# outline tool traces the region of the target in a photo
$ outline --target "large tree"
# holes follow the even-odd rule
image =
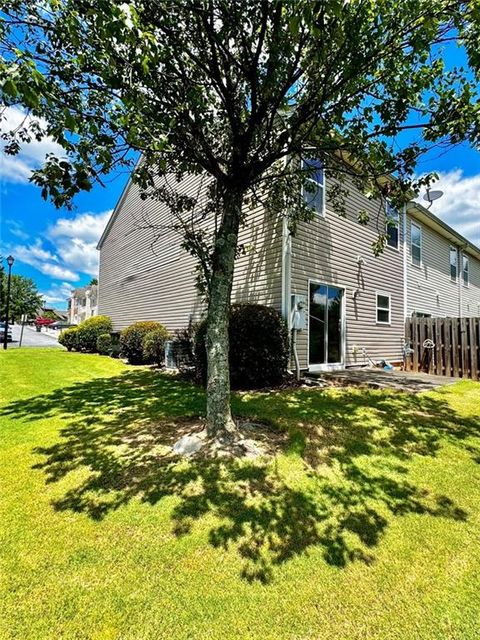
[[[235,431],[229,404],[228,346],[228,313],[239,230],[245,222],[251,201],[263,198],[272,215],[287,215],[292,231],[297,221],[312,214],[299,195],[311,165],[299,161],[306,156],[320,160],[330,175],[341,181],[329,192],[340,215],[344,212],[341,179],[345,174],[372,197],[389,197],[400,203],[412,185],[417,158],[432,145],[454,144],[462,140],[479,143],[478,71],[479,65],[479,3],[444,0],[154,0],[10,0],[3,6],[1,78],[4,104],[21,106],[38,119],[26,119],[23,126],[5,136],[7,152],[17,153],[20,141],[50,135],[65,148],[65,158],[50,157],[33,179],[57,206],[68,205],[78,191],[85,189],[119,166],[128,166],[134,150],[143,157],[132,175],[146,197],[155,197],[167,203],[175,214],[176,229],[184,234],[184,247],[199,259],[199,283],[208,301],[207,341],[208,367],[207,425],[211,435],[227,437]],[[186,173],[204,174],[209,177],[208,204],[198,211],[199,204],[165,187],[162,177],[173,174],[179,182]],[[465,48],[470,69],[445,69],[441,48],[457,41]],[[386,239],[380,234],[376,249],[380,250]],[[188,224],[195,212],[199,225]],[[358,211],[359,221],[365,223],[365,212]],[[384,177],[394,174],[394,184]]]
[[[33,280],[24,276],[13,274],[11,278],[9,313],[9,319],[20,319],[24,313],[29,317],[35,317],[42,306],[44,302],[42,297],[39,293]],[[6,307],[7,277],[4,270],[0,270],[0,290],[2,293],[0,303],[0,317],[5,319]]]

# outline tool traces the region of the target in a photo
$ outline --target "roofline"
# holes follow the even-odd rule
[[[475,257],[480,260],[480,248],[475,245],[446,223],[418,202],[410,201],[407,206],[407,211],[417,217],[426,218],[432,228],[433,227],[442,235],[452,242],[458,245],[463,250],[465,250]]]
[[[127,194],[129,188],[132,182],[132,175],[135,170],[140,162],[143,155],[140,155],[135,164],[134,169],[130,173],[128,179],[114,208],[112,213],[102,234],[96,246],[97,251],[101,249],[105,240],[118,213],[120,208],[124,201]]]
[[[438,217],[418,202],[412,200],[407,205],[407,211],[419,214],[428,219],[432,226],[438,227],[443,236],[452,241],[457,243],[463,250],[467,250],[473,255],[480,260],[480,248],[475,245]],[[141,160],[142,156],[140,155],[128,179],[109,219],[105,228],[97,244],[96,249],[100,250],[102,246],[125,199],[132,182],[132,175]],[[388,176],[389,180],[393,177]]]

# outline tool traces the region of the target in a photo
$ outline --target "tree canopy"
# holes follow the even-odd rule
[[[142,156],[133,173],[144,194],[165,201],[176,215],[175,227],[183,236],[184,247],[199,258],[200,274],[208,300],[209,399],[220,388],[224,408],[228,394],[228,381],[220,371],[226,366],[227,322],[234,258],[238,248],[238,232],[248,213],[247,203],[262,198],[273,215],[287,215],[292,231],[297,221],[313,215],[300,196],[300,185],[307,180],[309,169],[299,159],[316,157],[337,181],[328,193],[340,215],[344,212],[343,176],[353,180],[367,195],[402,202],[411,188],[430,181],[431,175],[414,180],[417,159],[429,148],[467,141],[478,147],[480,140],[478,89],[480,61],[480,6],[478,1],[438,0],[186,0],[175,2],[163,0],[42,0],[11,0],[3,4],[0,40],[3,105],[20,105],[37,119],[27,118],[18,129],[4,134],[7,153],[17,153],[22,142],[49,135],[65,148],[65,158],[50,157],[32,179],[57,206],[69,205],[75,195],[117,168],[131,168],[136,155]],[[186,224],[185,212],[195,212],[199,204],[166,188],[159,178],[172,174],[179,179],[187,173],[205,173],[211,180],[209,204],[188,220],[219,219],[207,234],[203,225]],[[464,48],[468,65],[446,69],[442,48],[457,43]],[[375,250],[381,250],[386,240],[381,232]],[[211,404],[208,415],[223,413]],[[366,212],[358,211],[359,222],[366,222]]]
[[[39,293],[33,280],[24,276],[13,274],[11,278],[9,317],[19,320],[24,313],[30,318],[35,317],[44,302],[42,297]],[[7,281],[7,276],[4,271],[0,271],[0,290],[2,293],[0,305],[0,317],[5,319],[6,307]]]

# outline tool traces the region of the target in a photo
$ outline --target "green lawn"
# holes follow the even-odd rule
[[[286,434],[283,448],[276,458],[267,462],[176,462],[167,455],[169,443],[182,424],[174,419],[204,413],[204,392],[170,376],[128,366],[108,358],[52,350],[28,349],[1,352],[0,461],[0,638],[43,639],[223,639],[227,638],[290,639],[478,639],[480,630],[480,383],[467,382],[419,396],[362,390],[309,390],[263,394],[240,394],[234,398],[235,413],[260,418]]]

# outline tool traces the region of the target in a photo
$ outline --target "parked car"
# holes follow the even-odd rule
[[[4,342],[5,330],[5,322],[1,321],[0,324],[0,342]],[[11,328],[12,327],[8,326],[7,335],[7,341],[10,342],[13,340]]]
[[[49,328],[54,329],[61,330],[76,326],[78,325],[74,324],[73,324],[66,321],[58,321],[49,325]]]

